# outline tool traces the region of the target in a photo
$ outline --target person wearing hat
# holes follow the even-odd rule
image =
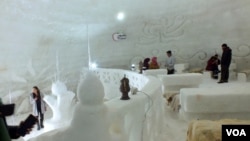
[[[157,60],[157,57],[152,57],[151,62],[149,64],[149,69],[159,69],[160,68]]]

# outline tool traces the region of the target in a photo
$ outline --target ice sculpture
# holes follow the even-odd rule
[[[110,139],[108,131],[107,118],[106,120],[107,109],[105,105],[104,104],[104,87],[101,82],[96,75],[92,72],[88,72],[86,75],[84,80],[80,82],[79,86],[77,91],[78,93],[79,102],[76,107],[71,125],[71,127],[73,127],[77,129],[81,129],[77,131],[83,131],[82,132],[78,132],[78,139],[83,139],[87,141],[110,141]]]
[[[68,91],[66,86],[63,82],[59,81],[56,81],[56,82],[52,84],[52,89],[51,87],[52,93],[52,95],[46,95],[44,98],[44,100],[50,107],[52,109],[53,115],[52,119],[48,120],[54,123],[68,122],[71,118],[74,105],[73,103],[73,99],[75,95],[73,92],[69,91]]]
[[[104,94],[104,88],[101,82],[93,72],[89,72],[85,75],[85,79],[82,81],[80,83],[77,90],[77,95],[79,100],[75,107],[73,113],[73,117],[69,126],[43,134],[43,135],[30,139],[29,141],[72,141],[110,141],[110,137],[108,127],[106,115],[107,113],[107,109],[103,102]]]

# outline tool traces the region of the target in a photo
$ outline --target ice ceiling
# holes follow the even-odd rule
[[[10,92],[14,92],[18,95],[28,94],[32,86],[37,84],[43,90],[49,93],[52,82],[59,78],[64,82],[70,90],[75,91],[83,67],[87,67],[89,58],[100,67],[128,69],[131,63],[136,63],[147,57],[157,56],[162,64],[165,58],[165,51],[169,49],[173,51],[177,59],[178,63],[189,63],[191,67],[203,67],[208,58],[215,53],[221,54],[220,44],[225,42],[229,44],[233,51],[233,61],[237,63],[239,69],[246,69],[250,62],[250,48],[249,37],[250,21],[248,17],[250,10],[250,2],[243,0],[212,0],[208,1],[194,0],[180,0],[176,1],[172,0],[160,0],[148,1],[138,0],[134,1],[100,0],[8,0],[0,0],[0,46],[1,50],[0,54],[0,74],[1,82],[0,95],[6,96]],[[112,40],[112,33],[121,32],[127,34],[127,39],[122,41],[116,41]],[[120,21],[115,18],[119,12],[123,12],[125,16],[124,20]]]

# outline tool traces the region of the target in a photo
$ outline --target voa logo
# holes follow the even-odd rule
[[[235,136],[246,136],[246,133],[244,129],[238,130],[240,129],[226,129],[226,132],[228,136],[232,136],[230,135]]]

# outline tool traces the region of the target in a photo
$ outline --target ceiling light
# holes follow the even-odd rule
[[[117,15],[117,20],[122,21],[123,20],[125,16],[123,12],[119,12]]]

